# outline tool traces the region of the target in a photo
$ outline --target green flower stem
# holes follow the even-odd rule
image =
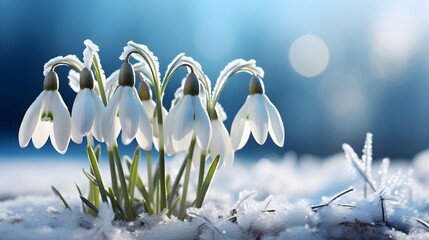
[[[99,61],[97,61],[96,55],[94,55],[92,61],[94,67],[95,75],[95,76],[97,80],[100,93],[100,95],[104,105],[105,107],[107,104],[107,100],[104,87],[102,80],[101,74],[100,67],[98,64]]]
[[[151,202],[153,202],[153,196],[154,188],[153,181],[152,168],[151,151],[146,151],[146,161],[147,165],[148,183],[148,191]]]
[[[136,215],[133,208],[132,207],[131,200],[130,202],[125,175],[122,166],[121,160],[119,152],[117,145],[113,145],[113,149],[115,156],[116,167],[117,167],[119,178],[121,184],[121,188],[124,200],[125,209],[126,215],[126,219],[127,221],[131,221],[135,219]]]
[[[164,138],[163,126],[162,109],[162,99],[161,97],[159,85],[155,84],[156,98],[156,110],[157,114],[158,126],[159,154],[159,176],[160,190],[160,209],[162,210],[166,208],[168,208],[167,203],[167,198],[165,178],[165,161]]]
[[[191,144],[189,148],[189,152],[186,161],[185,177],[184,179],[182,192],[180,206],[179,211],[178,218],[182,220],[185,218],[186,212],[186,205],[188,186],[189,184],[190,172],[192,164],[192,158],[196,141],[195,137],[192,138]]]
[[[108,153],[110,172],[111,176],[112,188],[114,194],[118,202],[119,200],[120,202],[120,197],[118,183],[117,179],[115,163],[113,150],[109,148],[108,149]]]
[[[201,154],[200,160],[199,173],[197,189],[197,197],[201,189],[202,184],[203,184],[204,177],[205,165],[206,153],[204,150]]]

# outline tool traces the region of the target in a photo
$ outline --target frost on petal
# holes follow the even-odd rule
[[[91,92],[92,90],[86,88],[81,90],[80,90],[75,99],[72,110],[72,114],[71,118],[72,118],[73,125],[76,129],[76,132],[82,135],[87,135],[90,131],[93,125],[95,117],[95,104],[94,104]]]
[[[264,97],[265,106],[267,110],[269,117],[269,122],[268,127],[269,133],[274,142],[277,146],[281,147],[284,145],[285,133],[283,122],[281,116],[276,108],[264,93],[263,97]]]
[[[171,143],[173,148],[175,152],[178,152],[187,150],[190,144],[192,137],[195,118],[192,103],[192,97],[188,95],[182,98],[184,99],[177,106],[177,111],[175,114],[173,122],[170,123],[169,131],[171,131]]]
[[[249,122],[251,131],[257,143],[261,145],[266,141],[268,134],[268,115],[266,107],[265,109],[264,99],[262,95],[263,94],[254,94],[252,104],[249,105]]]
[[[247,119],[248,115],[248,109],[250,104],[253,99],[251,96],[248,96],[244,104],[240,109],[236,115],[233,121],[231,128],[231,138],[233,149],[238,150],[244,147],[244,146],[247,142],[250,135],[250,127]]]
[[[148,117],[145,112],[142,108],[140,108],[139,115],[139,123],[138,130],[136,135],[136,139],[138,143],[141,148],[149,152],[152,146],[152,135],[153,137],[152,131],[151,124]]]
[[[83,63],[74,55],[68,55],[66,56],[58,56],[54,58],[53,58],[44,64],[44,68],[43,75],[46,76],[46,75],[50,70],[53,65],[58,65],[56,66],[63,65],[67,65],[72,66],[77,70],[81,71],[84,67]]]
[[[197,96],[193,96],[195,116],[195,132],[197,143],[200,147],[201,149],[206,150],[207,150],[212,134],[212,130],[209,117],[208,116],[207,112],[204,108],[199,97]]]
[[[78,93],[80,89],[80,84],[79,80],[80,78],[80,74],[76,71],[72,69],[68,73],[69,85],[72,89],[74,92]]]
[[[139,116],[139,108],[143,107],[133,93],[133,87],[126,86],[123,87],[121,96],[119,104],[119,117],[123,134],[125,134],[129,138],[134,138],[136,134],[138,128]]]
[[[93,123],[92,129],[91,130],[91,134],[94,136],[97,141],[102,142],[104,141],[102,131],[102,117],[104,113],[105,108],[100,98],[94,90],[91,90],[91,95],[95,108],[95,117]]]
[[[114,92],[112,97],[107,105],[103,115],[102,124],[102,132],[104,140],[110,145],[112,145],[115,143],[116,139],[119,134],[120,130],[119,120],[117,116],[119,105],[119,101],[122,89],[122,87],[120,87]]]
[[[66,106],[58,91],[54,91],[54,95],[53,116],[54,116],[53,123],[53,137],[51,135],[51,141],[54,147],[59,153],[64,154],[66,151],[70,140],[71,134],[71,120],[70,115]],[[54,138],[54,141],[52,141],[52,138]]]
[[[83,54],[84,66],[89,69],[91,68],[93,56],[99,51],[99,47],[93,43],[90,39],[86,39],[84,42],[84,43],[86,47],[83,52]]]
[[[21,124],[20,127],[18,136],[20,147],[26,147],[28,144],[32,135],[39,120],[40,122],[40,114],[43,102],[44,96],[46,95],[46,91],[42,91],[32,104],[30,106],[26,112],[23,119]]]

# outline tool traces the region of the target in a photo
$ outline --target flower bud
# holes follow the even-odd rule
[[[152,99],[152,93],[149,85],[146,81],[142,80],[140,84],[138,90],[138,94],[141,101],[146,101]]]
[[[93,89],[94,87],[94,78],[91,71],[87,68],[83,68],[80,74],[80,81],[79,79],[80,85],[80,89],[84,89],[86,88]]]
[[[49,71],[46,75],[44,80],[43,87],[44,90],[54,90],[52,91],[58,90],[58,77],[57,73],[53,71]]]
[[[250,95],[257,94],[264,94],[264,86],[262,80],[258,77],[254,75],[251,79],[250,81],[249,88]]]
[[[119,80],[118,82],[120,86],[128,86],[133,87],[135,83],[135,78],[134,69],[132,65],[130,63],[126,62],[125,61],[121,67],[119,74]]]
[[[193,95],[191,96],[199,95],[199,82],[194,72],[193,71],[189,73],[185,81],[184,87],[183,91],[184,95]]]

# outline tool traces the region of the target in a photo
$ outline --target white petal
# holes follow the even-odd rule
[[[152,121],[152,125],[153,141],[154,146],[157,151],[159,151],[159,133],[158,135],[159,130],[159,126],[157,116],[155,115]],[[163,107],[162,108],[162,118],[165,123],[167,115],[168,114],[167,110]],[[168,140],[166,139],[168,138],[164,138],[164,141]],[[164,130],[165,132],[165,127]]]
[[[207,150],[211,138],[212,132],[210,121],[207,112],[204,108],[199,97],[192,97],[194,101],[195,121],[195,133],[197,141],[197,143],[200,147],[201,149],[206,150]]]
[[[87,88],[80,90],[77,95],[74,102],[72,110],[72,116],[71,116],[73,124],[76,128],[76,132],[82,135],[86,136],[90,131],[93,125],[95,117],[95,105],[92,98],[91,94],[91,90]]]
[[[70,115],[66,106],[58,91],[52,91],[54,92],[53,119],[53,136],[51,136],[51,142],[56,150],[63,155],[66,151],[70,140],[71,134],[71,120]]]
[[[275,144],[281,147],[284,145],[285,134],[283,122],[281,116],[276,108],[268,98],[265,94],[263,95],[266,108],[269,115],[269,128],[268,128],[270,135],[273,140]]]
[[[119,106],[119,101],[122,89],[122,87],[119,87],[114,93],[112,97],[109,101],[104,112],[102,122],[102,128],[103,138],[108,144],[112,146],[115,143],[120,131],[120,127],[119,120],[117,116],[117,114]]]
[[[52,124],[51,122],[43,121],[38,121],[38,122],[35,128],[32,138],[33,145],[34,145],[36,149],[39,149],[44,146],[44,145],[49,137],[49,136],[52,131]]]
[[[72,141],[78,144],[81,144],[83,140],[83,136],[76,131],[76,127],[74,125],[72,121],[71,133],[71,137]]]
[[[146,101],[141,101],[142,104],[145,112],[148,118],[152,121],[153,118],[156,105],[156,103],[152,100],[144,100]]]
[[[254,94],[252,104],[249,105],[249,120],[250,128],[255,139],[258,144],[262,145],[266,141],[268,134],[268,115],[266,107],[265,109],[264,99],[262,95],[263,94]]]
[[[191,96],[183,96],[183,101],[179,101],[180,105],[177,105],[177,111],[175,114],[174,119],[171,123],[169,129],[172,133],[171,142],[173,148],[175,152],[184,151],[188,149],[192,138],[194,121],[194,115]]]
[[[198,144],[195,144],[194,151],[193,150],[192,160],[193,166],[194,168],[198,168],[200,166],[201,156],[202,151],[200,147],[199,148]]]
[[[173,107],[172,107],[170,111],[164,119],[165,119],[164,124],[164,136],[165,146],[167,154],[171,156],[171,155],[175,153],[171,142],[172,142],[172,132],[170,131],[173,120],[174,119],[178,109],[178,106],[180,106],[182,101],[183,101],[183,98],[178,101],[180,102]]]
[[[150,151],[152,147],[152,135],[153,137],[151,124],[147,115],[146,114],[145,110],[142,108],[140,108],[139,117],[139,125],[138,130],[136,135],[136,139],[138,143],[141,148],[147,151]]]
[[[250,103],[252,102],[253,98],[252,96],[248,96],[245,102],[236,115],[233,121],[231,128],[231,137],[232,145],[234,150],[238,150],[244,147],[244,146],[247,142],[250,135],[250,127],[247,119],[248,115],[248,108]]]
[[[128,137],[122,130],[121,139],[122,143],[125,145],[127,145],[131,143],[134,138],[132,138]]]
[[[20,126],[18,137],[19,139],[19,143],[20,147],[26,147],[28,144],[37,124],[40,119],[41,110],[43,102],[43,99],[46,94],[47,91],[42,91],[32,104],[30,106],[26,112]]]
[[[105,108],[103,103],[94,90],[91,90],[91,94],[93,102],[94,102],[95,110],[95,116],[93,124],[91,131],[91,133],[95,138],[97,141],[102,142],[104,141],[102,131],[102,117],[104,113]]]
[[[231,166],[234,159],[235,154],[233,149],[230,137],[224,125],[221,121],[217,120],[212,120],[212,138],[210,144],[210,154],[213,159],[218,155],[220,155],[220,159],[224,164],[227,168]]]
[[[119,117],[123,134],[127,135],[127,138],[134,138],[136,134],[138,128],[139,118],[139,109],[141,105],[138,99],[136,99],[133,93],[133,87],[126,86],[121,88],[123,88],[119,104]]]

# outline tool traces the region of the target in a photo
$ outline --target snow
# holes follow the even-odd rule
[[[254,161],[247,159],[237,159],[231,169],[220,168],[209,191],[205,204],[201,209],[189,208],[187,214],[193,218],[183,222],[174,217],[169,218],[162,214],[149,216],[143,212],[135,222],[127,223],[114,221],[114,215],[108,206],[101,206],[98,218],[81,213],[81,203],[74,185],[76,182],[84,189],[87,183],[81,167],[88,168],[87,163],[72,159],[70,161],[50,159],[46,160],[28,160],[17,158],[0,159],[0,232],[0,239],[216,239],[311,239],[342,238],[358,239],[362,237],[381,239],[429,239],[429,227],[424,225],[429,219],[429,192],[427,188],[429,181],[429,150],[417,155],[414,160],[407,162],[380,160],[374,160],[372,167],[372,174],[377,191],[368,190],[368,197],[364,198],[364,180],[342,153],[323,159],[310,156],[303,156],[299,158],[294,153],[287,153],[283,158]],[[50,190],[52,184],[63,194],[73,211],[64,209]],[[167,161],[168,171],[174,175],[181,163],[181,156]],[[108,165],[102,162],[101,171],[108,183]],[[195,174],[190,189],[190,196],[195,196]],[[335,199],[337,194],[350,188],[354,189]],[[145,169],[143,165],[140,170],[144,178]]]

